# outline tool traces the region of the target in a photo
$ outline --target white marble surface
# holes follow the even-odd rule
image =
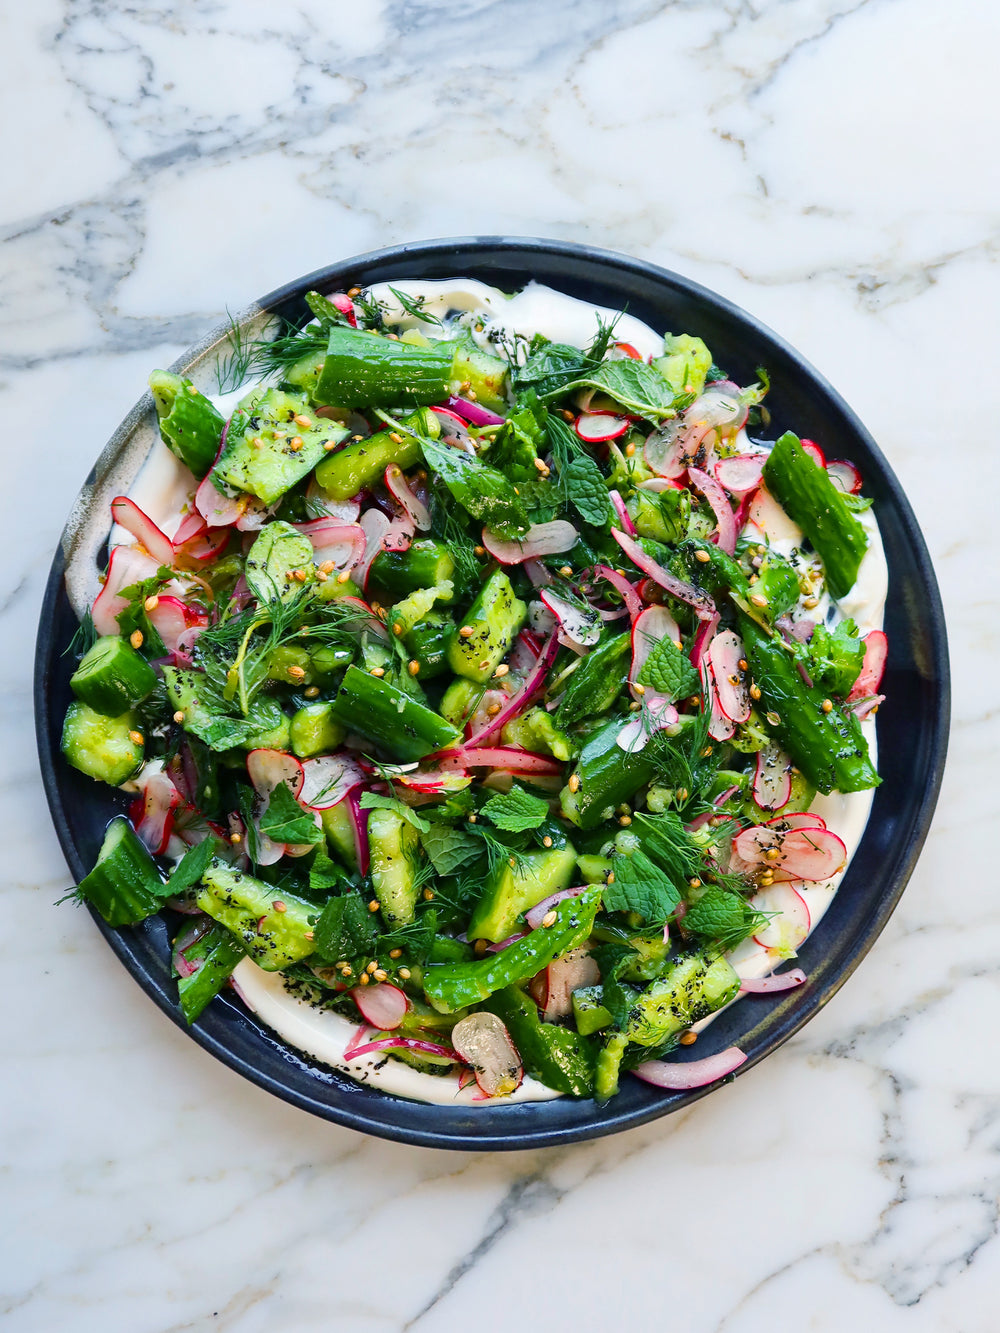
[[[994,845],[997,657],[995,367],[1000,351],[996,70],[1000,12],[991,0],[618,0],[362,0],[38,1],[5,7],[3,50],[2,345],[5,561],[0,572],[4,881],[3,1240],[0,1273],[7,1333],[121,1333],[500,1329],[529,1319],[556,1329],[614,1326],[724,1333],[799,1328],[824,1333],[984,1333],[997,1327],[1000,1166],[1000,918]],[[406,238],[502,231],[586,240],[674,266],[740,302],[800,347],[861,411],[908,489],[937,565],[952,631],[956,720],[942,802],[920,865],[890,927],[851,983],[799,1037],[760,1067],[683,1115],[593,1145],[492,1157],[389,1146],[311,1119],[239,1080],[178,1033],[136,989],[84,916],[52,904],[68,883],[36,774],[27,663],[47,563],[72,496],[107,435],[137,396],[150,365],[166,363],[225,310],[331,259]]]

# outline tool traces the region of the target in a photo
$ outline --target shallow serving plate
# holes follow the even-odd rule
[[[266,311],[303,323],[308,312],[302,297],[311,288],[327,292],[403,278],[471,277],[513,291],[532,279],[596,304],[627,310],[658,330],[683,331],[704,337],[718,362],[740,383],[750,382],[761,364],[771,373],[769,436],[788,428],[821,442],[828,455],[855,460],[875,503],[890,572],[885,626],[890,646],[884,689],[888,702],[878,715],[880,785],[867,830],[830,910],[799,953],[809,981],[798,990],[742,1002],[723,1013],[697,1045],[698,1058],[735,1043],[749,1055],[739,1075],[766,1057],[808,1021],[848,978],[883,929],[912,871],[932,818],[945,760],[950,706],[946,634],[938,590],[923,538],[899,483],[869,434],[847,405],[803,358],[752,317],[709,291],[671,272],[605,251],[559,242],[518,238],[480,237],[416,243],[359,256],[308,275],[266,296],[238,317],[240,326],[259,328]],[[451,1107],[410,1102],[375,1091],[308,1059],[274,1038],[231,993],[214,1002],[190,1032],[195,1041],[260,1086],[306,1110],[355,1129],[410,1143],[446,1148],[509,1149],[560,1144],[617,1132],[687,1106],[713,1089],[669,1094],[630,1078],[608,1106],[567,1099],[507,1106]],[[151,396],[146,393],[115,432],[80,493],[53,562],[40,619],[35,678],[36,724],[42,772],[56,831],[76,881],[93,866],[107,821],[124,806],[124,797],[69,768],[59,752],[62,719],[70,698],[71,659],[62,655],[78,623],[66,592],[65,570],[104,567],[110,498],[129,487],[157,432]],[[108,943],[137,981],[175,1023],[185,1028],[170,975],[167,927],[159,918],[116,931],[95,918]],[[217,357],[226,347],[226,329],[220,327],[171,367],[211,391]]]

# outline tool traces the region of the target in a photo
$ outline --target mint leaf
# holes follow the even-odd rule
[[[584,521],[596,527],[604,527],[610,519],[610,505],[607,486],[599,467],[588,455],[580,454],[570,462],[560,475],[560,484],[570,502],[576,509]]]
[[[420,436],[419,440],[426,462],[439,476],[455,499],[471,516],[506,538],[515,537],[524,533],[529,525],[525,507],[511,482],[499,471],[480,462],[465,452]]]
[[[421,836],[422,846],[438,875],[447,876],[475,860],[482,854],[482,842],[463,830],[444,823],[438,823],[429,826]]]
[[[822,624],[817,624],[809,641],[807,650],[808,656],[807,669],[815,682],[841,698],[848,695],[862,668],[865,650],[863,642],[857,637],[858,630],[855,622],[849,619],[840,623],[832,633]]]
[[[175,897],[181,895],[199,881],[215,853],[217,843],[213,836],[209,835],[201,842],[191,847],[183,856],[168,879],[164,892],[166,897]]]
[[[391,797],[369,792],[365,792],[361,797],[359,804],[362,809],[384,809],[392,811],[407,821],[421,833],[426,833],[431,827],[428,821],[417,815],[414,810],[395,797]]]
[[[763,926],[767,919],[766,915],[756,911],[737,894],[718,888],[709,888],[697,902],[687,910],[683,922],[685,931],[707,942],[716,942],[723,951],[730,950]]]
[[[515,785],[508,792],[499,794],[491,798],[482,808],[480,813],[490,819],[496,827],[508,832],[519,832],[539,827],[548,817],[548,802],[529,793]]]
[[[609,395],[627,411],[644,417],[654,423],[674,415],[674,395],[669,385],[657,371],[644,362],[630,359],[603,362],[557,390],[543,394],[547,399],[578,388],[593,387]]]
[[[670,639],[665,637],[655,644],[640,672],[638,679],[639,683],[649,687],[668,698],[671,702],[696,692],[700,689],[700,680],[697,672],[687,657]]]
[[[342,897],[333,898],[325,905],[313,928],[315,952],[324,958],[334,962],[371,954],[377,938],[377,931],[367,907],[358,893],[352,892]]]
[[[251,591],[260,603],[265,605],[280,600],[287,600],[299,592],[300,583],[289,581],[286,575],[303,566],[310,567],[313,562],[313,548],[309,539],[298,532],[288,523],[274,519],[263,528],[250,549],[245,562],[244,576]]]
[[[318,846],[315,856],[309,869],[309,889],[314,892],[323,892],[335,888],[345,877],[345,872],[328,854],[324,847]]]
[[[260,831],[278,843],[315,845],[324,840],[322,830],[318,828],[313,817],[298,804],[286,783],[280,782],[270,795],[268,808],[260,820]]]
[[[680,894],[669,879],[642,851],[638,850],[630,855],[615,854],[612,859],[614,878],[604,891],[603,904],[605,910],[635,912],[642,916],[649,926],[662,926],[680,901]]]

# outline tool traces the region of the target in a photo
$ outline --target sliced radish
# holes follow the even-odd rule
[[[692,665],[699,668],[705,656],[706,651],[714,636],[721,619],[717,612],[714,616],[700,623],[689,654]]]
[[[823,468],[827,467],[826,459],[822,449],[816,442],[806,438],[801,438],[800,443],[803,450],[816,464]]]
[[[318,565],[331,560],[337,570],[354,567],[363,556],[366,544],[366,533],[359,524],[342,522],[334,517],[317,519],[291,525],[300,533],[309,539],[314,549],[314,559]]]
[[[740,498],[750,493],[760,485],[765,454],[742,454],[719,460],[715,463],[714,472],[717,481],[732,494]]]
[[[730,721],[739,724],[746,722],[750,716],[751,706],[746,670],[740,665],[744,660],[744,643],[734,631],[728,630],[716,634],[709,644],[708,656],[711,663],[715,688],[721,710]]]
[[[382,547],[387,551],[403,553],[408,550],[415,535],[416,530],[412,518],[407,512],[392,519],[382,538]]]
[[[225,528],[210,528],[205,526],[203,530],[181,544],[175,544],[175,561],[179,566],[188,567],[194,564],[203,564],[212,561],[218,556],[229,541],[231,529]]]
[[[643,708],[642,712],[624,724],[615,739],[618,747],[628,754],[638,753],[643,749],[652,735],[675,725],[679,719],[679,714],[667,696],[647,690],[643,698]]]
[[[636,489],[654,493],[662,493],[668,490],[682,490],[686,488],[678,481],[671,478],[657,476],[641,481]]]
[[[707,464],[709,460],[707,454],[698,455],[702,439],[709,433],[704,427],[693,433],[685,428],[683,418],[670,422],[650,433],[645,442],[643,451],[645,463],[657,476],[668,479],[677,479],[683,476],[690,462],[699,456]]]
[[[345,755],[328,755],[302,761],[302,784],[297,796],[301,803],[314,809],[326,809],[338,804],[349,791],[368,780],[364,770],[351,758]]]
[[[306,511],[320,518],[328,517],[345,524],[354,524],[360,515],[360,503],[357,499],[338,500],[330,499],[320,487],[313,476],[310,480],[305,497]]]
[[[788,832],[782,832],[777,828],[764,825],[744,830],[733,839],[733,851],[745,862],[754,866],[768,866],[784,872],[790,877],[815,882],[825,881],[840,871],[847,862],[846,846],[840,837],[827,828],[793,828]]]
[[[631,685],[636,682],[654,646],[664,639],[680,645],[680,631],[674,618],[666,608],[661,606],[652,606],[643,611],[633,623],[631,635],[632,656],[628,679]]]
[[[371,563],[383,548],[383,540],[391,526],[391,520],[378,508],[370,508],[361,516],[360,525],[365,534],[366,543],[363,555],[353,568],[352,575],[353,580],[363,587],[366,582]]]
[[[549,570],[537,560],[525,560],[522,567],[532,585],[536,589],[551,585],[554,581],[553,577]]]
[[[886,696],[878,694],[863,699],[849,705],[851,710],[859,721],[865,720],[881,703],[885,701]]]
[[[446,406],[464,420],[476,426],[501,426],[505,424],[505,418],[485,408],[462,397],[449,396]]]
[[[675,577],[650,557],[636,541],[618,529],[611,528],[612,535],[635,566],[671,595],[691,606],[700,619],[707,620],[717,613],[714,602],[706,592]]]
[[[620,341],[613,344],[614,349],[622,353],[625,359],[644,360],[641,354],[631,343]]]
[[[888,638],[882,630],[872,630],[864,638],[865,651],[861,670],[848,696],[848,703],[876,693],[883,676],[888,652]]]
[[[510,747],[497,746],[493,747],[463,746],[441,751],[436,757],[443,768],[456,768],[493,767],[509,770],[558,776],[561,771],[561,764],[547,756]]]
[[[581,885],[559,891],[547,897],[525,913],[525,919],[529,927],[533,930],[541,928],[541,924],[548,912],[560,902],[566,899],[579,896],[586,891],[588,885]]]
[[[404,1019],[408,1009],[408,1001],[404,992],[393,984],[383,982],[363,987],[359,986],[350,991],[351,996],[366,1022],[380,1031],[390,1031],[398,1027]]]
[[[663,1061],[645,1061],[631,1072],[642,1081],[664,1089],[682,1091],[705,1086],[732,1073],[746,1061],[747,1056],[736,1047],[730,1047],[716,1055],[697,1061],[678,1063]]]
[[[827,472],[833,482],[841,488],[845,493],[854,494],[860,492],[863,483],[861,473],[854,464],[847,460],[832,460],[826,464]]]
[[[357,327],[357,318],[355,308],[350,298],[345,293],[337,293],[332,295],[328,298],[333,305],[346,317],[348,324],[352,327]]]
[[[500,537],[488,528],[483,529],[482,538],[483,544],[492,556],[504,565],[515,565],[544,556],[562,553],[571,550],[579,540],[579,532],[573,524],[565,520],[553,520],[545,523],[532,525],[520,539],[508,540]]]
[[[696,467],[692,466],[688,469],[689,480],[704,496],[711,508],[716,519],[718,534],[718,545],[727,555],[734,555],[736,546],[737,531],[733,512],[726,494],[719,482],[712,476]]]
[[[602,412],[582,413],[575,421],[574,428],[579,438],[589,443],[599,443],[618,438],[628,430],[630,423],[629,419]]]
[[[753,801],[762,810],[773,811],[780,810],[791,798],[791,759],[776,744],[770,742],[757,752],[752,788]]]
[[[438,418],[441,429],[441,439],[445,444],[462,449],[474,457],[476,450],[466,422],[454,412],[442,407],[435,407],[431,409]]]
[[[750,502],[747,513],[747,521],[755,525],[763,535],[774,541],[790,541],[794,544],[801,543],[802,532],[765,487],[761,485]]]
[[[270,506],[255,496],[246,495],[241,498],[241,512],[234,523],[237,530],[244,532],[255,532],[260,531],[274,514],[280,501]]]
[[[741,979],[739,990],[743,993],[763,994],[780,992],[799,987],[808,980],[806,973],[800,969],[796,968],[783,973],[774,974],[758,979]]]
[[[208,614],[187,606],[181,599],[174,596],[159,594],[154,607],[146,612],[150,622],[156,630],[168,652],[176,652],[183,638],[185,649],[192,645],[195,638],[208,626]]]
[[[557,630],[559,626],[559,620],[543,601],[534,599],[528,603],[528,622],[533,632],[537,634],[547,636]]]
[[[138,582],[155,576],[160,567],[160,562],[136,546],[115,546],[111,552],[104,584],[91,609],[92,618],[95,628],[100,635],[116,635],[120,632],[117,617],[129,604],[128,599],[120,595],[123,590]]]
[[[637,535],[637,530],[627,510],[625,503],[617,489],[612,489],[609,493],[609,498],[624,532],[633,537]]]
[[[141,810],[136,809],[137,818],[132,818],[136,833],[153,855],[162,855],[166,850],[172,830],[174,812],[182,803],[182,799],[170,778],[164,771],[147,773],[141,780]]]
[[[387,489],[408,515],[417,530],[428,531],[431,526],[431,515],[427,507],[414,493],[401,468],[396,464],[391,464],[385,469],[384,480]]]
[[[478,1086],[487,1097],[510,1096],[522,1082],[524,1071],[520,1056],[505,1026],[497,1016],[481,1010],[458,1022],[452,1030],[451,1037],[455,1050],[465,1063],[473,1069]]]
[[[192,509],[181,517],[180,521],[171,539],[172,544],[175,549],[205,532],[207,528],[207,523],[205,519],[196,509]]]
[[[420,1039],[396,1036],[383,1038],[357,1045],[350,1049],[345,1049],[344,1056],[346,1060],[353,1060],[384,1051],[395,1049],[406,1049],[422,1054],[441,1057],[455,1061],[457,1058],[455,1050]],[[470,1072],[470,1082],[473,1077]]]
[[[583,607],[571,602],[547,587],[540,592],[541,601],[557,619],[564,634],[583,647],[592,646],[599,640],[601,632],[601,617],[590,605]]]
[[[772,827],[781,832],[787,832],[793,829],[801,829],[805,828],[824,829],[828,826],[820,815],[807,811],[805,812],[792,812],[774,816],[765,822],[767,827]]]
[[[811,916],[805,899],[789,883],[776,883],[758,892],[749,902],[755,910],[773,914],[767,924],[753,936],[755,942],[766,948],[776,950],[787,956],[792,955],[808,936],[811,928]]]
[[[470,740],[469,745],[477,745],[495,733],[524,710],[543,687],[547,673],[555,659],[558,649],[558,642],[553,634],[546,643],[540,654],[528,672],[520,689],[500,710],[494,717],[488,718],[483,726],[477,730]]]
[[[730,739],[735,731],[735,725],[722,710],[719,700],[717,684],[710,660],[706,657],[702,662],[699,669],[702,679],[705,702],[710,712],[710,720],[707,733],[713,740],[721,741]]]
[[[643,607],[642,599],[628,579],[607,565],[599,564],[594,567],[594,577],[609,582],[621,596],[633,621],[642,613]]]
[[[118,496],[111,503],[112,518],[130,533],[160,565],[172,566],[174,559],[174,549],[173,544],[156,524],[127,496]]]
[[[596,961],[585,947],[577,947],[553,961],[536,980],[540,980],[539,995],[543,1022],[553,1022],[570,1015],[572,1011],[572,993],[582,987],[597,984],[600,979],[600,972]]]
[[[304,769],[302,761],[290,753],[268,748],[258,748],[247,754],[246,767],[251,782],[257,794],[267,798],[280,782],[286,782],[295,798],[300,797],[304,782]]]

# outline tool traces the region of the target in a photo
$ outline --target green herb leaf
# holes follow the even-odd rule
[[[822,624],[817,624],[809,641],[807,649],[807,670],[815,682],[841,698],[848,696],[862,668],[865,650],[863,642],[858,638],[858,628],[853,620],[849,619],[839,623],[832,632]]]
[[[560,475],[560,487],[585,522],[597,527],[605,527],[610,517],[610,504],[607,485],[599,468],[592,458],[585,454],[580,454],[570,462]]]
[[[323,958],[335,962],[371,954],[377,940],[377,929],[371,914],[358,892],[351,892],[342,897],[333,898],[325,905],[313,928],[315,952]]]
[[[540,395],[546,396],[558,394],[586,370],[588,359],[580,349],[566,344],[552,343],[540,336],[532,341],[530,352],[524,365],[512,368],[512,379],[517,392],[527,389],[534,389]]]
[[[603,896],[604,910],[635,912],[642,916],[649,926],[662,926],[680,901],[680,894],[666,874],[639,849],[629,855],[615,854],[612,859],[614,879],[605,889]]]
[[[298,595],[301,586],[296,582],[290,582],[286,575],[304,566],[311,567],[313,562],[313,544],[289,524],[279,520],[272,520],[261,531],[247,555],[244,573],[247,584],[253,594],[263,605],[292,599]]]
[[[642,361],[628,360],[605,361],[555,391],[545,392],[542,397],[549,399],[578,388],[592,387],[609,395],[627,411],[656,422],[675,415],[673,393],[669,385],[657,371]]]
[[[323,846],[319,844],[309,869],[309,877],[308,886],[310,891],[319,893],[331,890],[347,878],[344,869],[330,857]]]
[[[421,836],[421,843],[438,876],[447,876],[475,860],[482,854],[482,842],[463,830],[445,823],[437,823],[429,826]]]
[[[426,462],[441,478],[455,499],[467,512],[503,537],[515,537],[524,533],[529,526],[525,507],[514,487],[503,474],[473,458],[464,451],[421,437],[420,441]]]
[[[669,638],[664,637],[655,644],[641,670],[638,679],[640,684],[647,686],[668,697],[671,702],[700,690],[700,680],[697,672],[686,655]]]
[[[684,930],[706,942],[714,942],[724,952],[728,952],[763,926],[768,919],[766,915],[754,910],[740,895],[711,886],[686,913],[684,919]]]
[[[421,833],[426,833],[431,827],[430,823],[419,815],[411,808],[397,798],[369,792],[365,792],[361,796],[359,804],[362,809],[384,809],[392,811],[408,822]]]
[[[281,781],[270,794],[268,809],[260,819],[260,830],[276,843],[316,845],[323,840],[322,830],[316,826],[314,818],[299,805],[287,784]]]
[[[215,838],[210,835],[201,842],[190,848],[183,856],[168,879],[165,891],[166,896],[173,897],[182,895],[201,879],[216,851],[217,845]]]
[[[519,832],[539,827],[548,817],[548,802],[529,793],[515,784],[508,792],[498,794],[486,802],[479,812],[490,820],[497,827],[508,832]]]

